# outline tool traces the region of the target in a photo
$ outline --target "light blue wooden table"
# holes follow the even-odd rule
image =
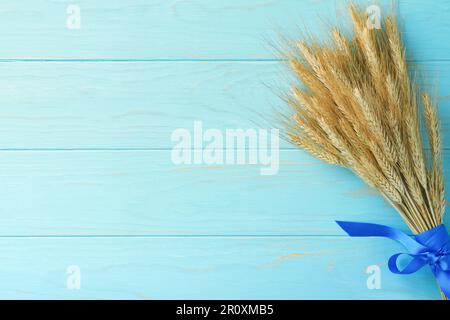
[[[406,229],[399,217],[381,198],[346,170],[326,165],[284,143],[280,152],[280,168],[278,175],[262,176],[258,166],[246,165],[175,165],[171,160],[171,133],[178,128],[192,128],[194,121],[202,121],[205,127],[220,129],[265,127],[279,101],[274,91],[286,84],[286,72],[271,46],[280,32],[294,37],[302,26],[323,34],[321,18],[344,22],[345,1],[317,0],[23,0],[1,0],[0,8],[0,298],[115,299],[215,298],[256,299],[342,299],[436,299],[440,297],[430,271],[424,269],[412,276],[404,277],[390,274],[385,263],[389,255],[403,249],[393,242],[381,239],[349,239],[334,223],[335,219],[376,222]],[[427,72],[425,79],[437,83],[445,142],[445,155],[448,164],[450,133],[450,0],[419,1],[401,0],[393,5],[401,17],[412,64]],[[381,289],[368,289],[366,268],[373,265],[380,266]],[[80,9],[80,30],[74,21]],[[446,165],[447,185],[450,181],[450,166]],[[382,9],[391,6],[390,1],[381,1]]]

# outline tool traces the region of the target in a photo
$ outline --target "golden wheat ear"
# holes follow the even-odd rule
[[[339,28],[332,28],[329,44],[314,42],[296,41],[294,51],[286,54],[289,67],[299,82],[292,84],[286,100],[291,109],[291,115],[286,123],[287,135],[291,142],[314,156],[331,164],[347,167],[380,192],[396,209],[415,233],[424,232],[442,223],[445,205],[441,153],[441,143],[438,118],[435,104],[426,92],[418,99],[418,86],[408,73],[405,50],[394,15],[387,16],[381,23],[381,29],[371,29],[366,22],[369,17],[357,6],[351,5],[349,9],[353,30],[352,36],[345,37]],[[424,138],[419,126],[422,113],[427,130]],[[429,142],[430,157],[426,157],[425,141]]]
[[[352,36],[345,37],[339,28],[332,28],[329,45],[315,41],[296,41],[292,46],[295,50],[286,54],[286,60],[296,80],[285,95],[290,112],[283,117],[288,139],[295,145],[323,161],[348,168],[381,193],[388,202],[395,208],[416,235],[442,225],[445,206],[445,197],[439,122],[435,103],[427,92],[420,93],[416,81],[410,76],[406,59],[406,51],[399,32],[395,16],[389,15],[382,21],[380,29],[371,28],[367,22],[368,16],[357,6],[351,5],[349,9],[353,30]],[[426,126],[426,133],[420,130],[421,116]],[[424,147],[424,141],[428,141],[428,148]]]

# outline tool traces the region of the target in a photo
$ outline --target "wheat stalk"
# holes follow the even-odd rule
[[[308,151],[314,156],[331,164],[343,166],[353,171],[371,186],[375,187],[392,204],[415,234],[422,233],[443,223],[445,203],[439,123],[434,102],[427,93],[419,93],[418,86],[409,75],[405,52],[395,17],[391,15],[382,20],[382,29],[370,29],[366,22],[369,17],[359,8],[351,4],[349,9],[353,28],[352,36],[346,37],[336,28],[331,31],[332,37],[329,44],[310,42],[297,42],[287,55],[288,64],[299,82],[293,84],[285,100],[293,112],[285,117],[288,137],[293,144]],[[425,121],[429,147],[424,146],[420,128],[421,116]]]

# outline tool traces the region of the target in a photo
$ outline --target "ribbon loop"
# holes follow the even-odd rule
[[[391,239],[400,243],[410,252],[408,253],[400,253],[392,255],[389,259],[388,264],[389,269],[393,273],[402,275],[415,273],[428,263],[442,290],[447,297],[450,297],[450,237],[444,225],[441,225],[418,235],[413,238],[409,236],[400,230],[386,226],[376,224],[352,222],[336,221],[341,228],[351,237],[383,237]],[[400,257],[405,255],[409,256],[411,259],[407,265],[401,271],[397,263]]]
[[[416,272],[419,270],[428,263],[427,259],[425,257],[417,255],[413,255],[404,253],[400,253],[392,256],[390,258],[388,262],[388,266],[391,272],[397,274],[411,274]],[[398,266],[397,262],[400,256],[407,255],[413,258],[408,264],[406,267],[401,270],[398,267]]]

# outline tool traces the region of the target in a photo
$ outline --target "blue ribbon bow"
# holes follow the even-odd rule
[[[444,225],[440,225],[437,227],[415,236],[414,238],[410,237],[400,230],[382,225],[367,223],[336,221],[341,228],[351,237],[382,237],[389,238],[398,242],[404,246],[410,253],[399,253],[390,257],[388,264],[390,271],[396,274],[412,274],[428,264],[430,267],[441,289],[446,296],[450,298],[450,237]],[[412,258],[410,262],[401,271],[398,266],[397,262],[401,255],[406,255]]]

